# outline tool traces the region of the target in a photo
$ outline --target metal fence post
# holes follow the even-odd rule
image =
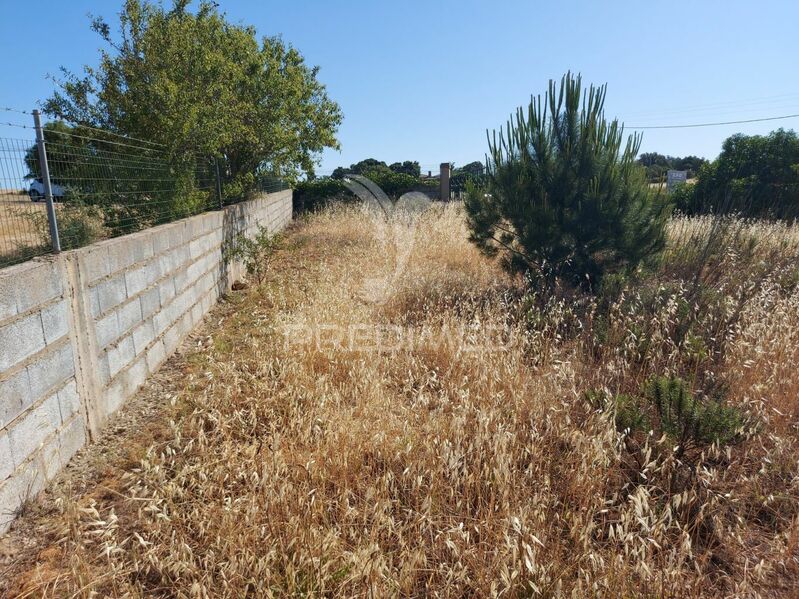
[[[216,186],[217,195],[220,209],[224,208],[222,193],[221,179],[219,167],[219,160],[217,156],[214,159],[215,172]]]
[[[52,190],[46,153],[45,142],[41,123],[39,110],[33,110],[33,115],[41,176],[45,194],[48,220],[53,252],[58,253],[61,251],[61,247],[55,210],[53,200]]]

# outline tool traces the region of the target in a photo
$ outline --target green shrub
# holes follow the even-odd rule
[[[63,250],[74,249],[88,245],[108,236],[108,231],[104,224],[104,216],[102,210],[98,207],[77,202],[57,205],[57,219],[60,243]],[[42,247],[51,247],[49,224],[46,213],[42,212],[36,212],[28,215],[41,241]]]
[[[346,187],[340,179],[325,177],[300,182],[294,187],[293,200],[295,212],[300,213],[307,211],[313,211],[322,207],[332,201],[353,201],[357,199]]]
[[[251,239],[243,234],[237,235],[228,249],[230,258],[242,262],[249,276],[253,277],[259,286],[265,280],[265,276],[268,270],[270,258],[279,245],[281,238],[278,234],[270,234],[266,228],[259,226],[257,233]]]

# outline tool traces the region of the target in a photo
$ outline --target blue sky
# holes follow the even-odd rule
[[[430,1],[426,2],[218,0],[231,21],[254,25],[262,36],[278,34],[301,50],[310,64],[316,64],[332,98],[341,104],[345,118],[340,131],[341,152],[325,152],[321,172],[368,157],[389,161],[418,160],[426,170],[445,160],[460,164],[484,157],[486,129],[502,125],[514,108],[546,89],[547,81],[569,70],[581,72],[585,81],[609,84],[606,114],[619,117],[628,125],[661,125],[749,119],[799,113],[799,4],[796,0],[663,2],[515,1]],[[89,28],[89,12],[114,22],[122,0],[0,1],[0,105],[30,110],[53,90],[45,75],[57,73],[60,65],[77,71],[84,63],[95,64],[101,41]],[[735,132],[765,133],[778,127],[799,129],[799,118],[781,121],[689,129],[645,131],[642,150],[678,155],[695,154],[713,158],[724,139]],[[0,126],[0,136],[28,137],[31,132]],[[27,116],[0,112],[0,121],[27,123]]]

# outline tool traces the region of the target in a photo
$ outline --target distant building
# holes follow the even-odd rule
[[[688,178],[688,170],[667,170],[667,189],[671,190],[677,185],[686,183]]]

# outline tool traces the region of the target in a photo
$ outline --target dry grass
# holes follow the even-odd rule
[[[171,597],[314,596],[696,597],[795,596],[799,590],[799,487],[797,480],[799,293],[785,270],[762,267],[763,245],[748,255],[733,246],[698,276],[703,292],[714,288],[721,300],[696,299],[691,267],[712,226],[702,221],[674,221],[668,260],[655,277],[612,298],[606,312],[590,299],[558,293],[535,299],[470,246],[461,214],[452,206],[428,211],[415,231],[400,219],[385,227],[357,208],[334,209],[309,218],[288,235],[263,286],[238,299],[237,315],[214,333],[211,347],[189,358],[185,379],[176,382],[177,412],[166,441],[152,444],[126,472],[117,493],[58,498],[58,514],[45,520],[46,566],[19,579],[12,591],[22,595]],[[735,447],[706,447],[682,458],[666,435],[626,435],[617,431],[612,416],[582,399],[588,389],[635,390],[649,375],[687,373],[698,390],[726,381],[729,400],[759,423]],[[774,240],[795,238],[795,231],[747,223],[752,235]],[[743,295],[737,286],[749,271],[758,273],[760,284]],[[777,241],[786,257],[794,246]],[[693,336],[679,333],[687,321]],[[708,347],[696,351],[696,336]]]
[[[34,203],[25,195],[12,190],[0,190],[0,265],[8,262],[15,261],[15,255],[24,258],[28,254],[41,253],[42,239],[41,233],[36,226],[33,215],[41,215],[42,219],[46,213],[45,202]]]

